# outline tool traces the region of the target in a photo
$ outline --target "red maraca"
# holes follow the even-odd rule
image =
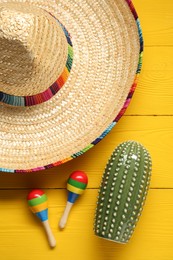
[[[29,206],[29,207],[34,214],[40,219],[44,227],[47,234],[48,240],[51,247],[55,247],[56,245],[56,241],[52,233],[48,220],[48,210],[47,197],[45,193],[41,190],[37,189],[35,190],[33,190],[28,194],[27,199]]]
[[[80,195],[83,193],[87,186],[88,182],[88,178],[86,174],[82,171],[74,171],[70,176],[67,183],[68,197],[67,203],[62,217],[59,223],[59,227],[62,229],[65,227],[70,211],[74,203],[79,196]]]

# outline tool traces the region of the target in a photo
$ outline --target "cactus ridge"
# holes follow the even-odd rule
[[[114,150],[106,166],[104,174],[103,174],[100,188],[95,216],[95,221],[94,230],[96,235],[105,238],[122,243],[127,243],[133,232],[142,210],[146,197],[149,185],[151,172],[151,158],[147,150],[139,143],[133,141],[129,141],[121,144]]]

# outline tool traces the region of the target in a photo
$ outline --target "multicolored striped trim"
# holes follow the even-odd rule
[[[31,106],[39,104],[49,100],[51,98],[61,89],[67,80],[69,76],[72,67],[73,59],[73,47],[70,35],[64,26],[54,17],[63,30],[67,40],[68,44],[68,52],[67,61],[64,69],[62,73],[58,78],[48,89],[41,93],[35,94],[37,95],[27,96],[16,96],[7,94],[3,92],[0,92],[0,102],[6,103],[6,104],[14,106]]]
[[[139,60],[137,69],[136,74],[136,76],[126,100],[123,107],[117,116],[105,131],[96,139],[90,144],[86,147],[77,153],[76,153],[69,157],[61,161],[56,162],[48,165],[35,168],[31,169],[23,170],[16,170],[0,168],[0,171],[6,172],[17,173],[21,173],[34,172],[51,168],[57,166],[58,166],[79,156],[83,154],[90,149],[95,145],[101,141],[112,129],[116,124],[122,116],[126,110],[130,102],[137,85],[139,75],[141,71],[142,64],[143,50],[143,39],[142,32],[140,24],[137,13],[136,12],[132,2],[130,1],[132,0],[126,0],[127,4],[128,4],[133,15],[136,21],[136,22],[138,29],[140,43],[140,47]]]

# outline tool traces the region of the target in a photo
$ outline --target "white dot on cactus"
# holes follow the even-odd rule
[[[103,230],[106,230],[106,227],[104,225]]]
[[[110,197],[114,196],[113,195],[113,193],[110,193]]]
[[[125,186],[122,184],[121,183],[120,188],[123,188]]]
[[[121,197],[120,193],[117,197],[119,200]]]
[[[119,240],[119,237],[117,235],[115,239],[118,240]]]
[[[122,181],[123,185],[125,182],[124,178]]]
[[[132,194],[130,191],[128,194],[131,198]]]
[[[137,209],[137,207],[138,206],[134,205],[134,209]]]
[[[132,214],[135,215],[136,215],[136,211],[133,211]]]
[[[114,224],[116,222],[115,218],[113,218],[112,221]]]
[[[114,176],[113,181],[116,181],[118,179],[115,177]]]
[[[129,196],[127,199],[127,200],[129,203],[131,199],[130,198]]]
[[[109,202],[112,202],[112,199],[110,197]]]
[[[114,211],[113,216],[116,217],[117,215],[116,211],[115,213]]]
[[[134,219],[134,217],[129,218],[133,221]]]
[[[118,207],[116,205],[114,209],[117,211],[118,209]]]
[[[122,227],[120,226],[118,226],[118,230],[120,230],[121,232]]]
[[[108,220],[108,216],[107,217],[106,215],[105,220]]]
[[[122,218],[125,219],[127,217],[124,215],[122,215]]]
[[[115,182],[112,182],[112,186],[116,185],[115,184]]]
[[[136,200],[136,204],[139,204],[141,202],[138,200]]]
[[[114,187],[111,187],[111,191],[114,191]]]
[[[117,173],[120,169],[121,168],[116,168]]]
[[[98,217],[100,220],[101,216],[101,215],[99,215]]]
[[[119,193],[122,193],[123,190],[121,189],[120,188]]]
[[[113,233],[113,229],[110,229],[110,232]]]
[[[127,203],[125,203],[125,206],[128,207],[130,205]]]
[[[105,186],[102,188],[105,190],[108,188]]]
[[[119,205],[120,203],[120,201],[117,201],[116,204]]]
[[[110,204],[109,205],[108,203],[107,208],[110,208]]]
[[[117,231],[117,235],[120,235],[122,233],[119,231]]]
[[[124,212],[127,213],[127,209],[125,207]]]
[[[101,208],[100,207],[99,212],[102,212],[104,210]]]
[[[106,220],[103,224],[105,227],[107,224]]]
[[[99,230],[96,230],[96,233],[99,233]]]
[[[105,232],[103,230],[102,235],[105,235]]]
[[[130,191],[133,191],[135,189],[132,187],[130,187]]]
[[[108,237],[111,238],[113,236],[110,234],[108,234]]]
[[[114,228],[114,224],[111,224],[111,227]]]

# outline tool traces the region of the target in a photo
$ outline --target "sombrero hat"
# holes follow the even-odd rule
[[[28,172],[46,169],[63,163],[82,154],[99,142],[113,127],[122,115],[127,107],[133,94],[141,67],[141,61],[143,46],[141,31],[138,17],[130,0],[46,0],[0,0],[0,170],[11,172]]]

